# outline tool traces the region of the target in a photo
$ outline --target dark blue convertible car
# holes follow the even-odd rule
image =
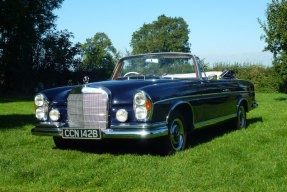
[[[186,53],[153,53],[131,56],[122,58],[116,66],[110,81],[89,83],[86,76],[84,85],[61,87],[42,91],[35,96],[35,109],[36,117],[39,121],[36,127],[32,129],[32,134],[36,135],[53,136],[55,144],[59,148],[67,147],[71,140],[86,139],[94,140],[117,139],[140,139],[161,138],[162,150],[171,153],[185,149],[189,134],[195,129],[221,122],[229,119],[233,121],[234,127],[238,129],[246,127],[246,113],[257,106],[253,84],[248,81],[236,79],[231,71],[219,72],[205,72],[200,61],[196,56]]]

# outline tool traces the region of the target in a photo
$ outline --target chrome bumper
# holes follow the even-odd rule
[[[254,102],[251,107],[253,108],[253,109],[258,107],[257,100],[254,100]]]
[[[147,138],[147,139],[151,138],[155,138],[167,135],[168,133],[168,129],[167,124],[168,123],[164,122],[162,123],[144,124],[134,125],[130,125],[112,126],[112,128],[106,129],[100,133],[102,133],[102,138],[121,139],[132,139]],[[62,127],[57,127],[60,125],[46,124],[39,124],[39,125],[32,129],[31,132],[33,135],[44,136],[57,136],[61,137],[62,135]]]

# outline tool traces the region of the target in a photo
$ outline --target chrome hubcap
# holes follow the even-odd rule
[[[182,148],[184,140],[184,128],[182,122],[179,118],[177,118],[172,122],[170,130],[170,141],[172,146],[174,150],[178,151]]]

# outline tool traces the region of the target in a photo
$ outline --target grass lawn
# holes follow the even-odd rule
[[[171,156],[157,156],[150,152],[154,146],[132,141],[102,143],[98,145],[89,144],[89,148],[81,148],[73,150],[62,150],[55,148],[52,137],[42,137],[32,136],[30,132],[35,121],[34,116],[33,102],[26,98],[0,98],[0,191],[287,191],[287,94],[256,94],[259,107],[247,114],[248,120],[248,127],[244,130],[232,131],[226,124],[199,130],[192,136],[189,149]]]

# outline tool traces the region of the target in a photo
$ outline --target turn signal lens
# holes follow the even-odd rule
[[[149,99],[147,99],[145,105],[146,108],[149,112],[151,109],[151,103]]]

